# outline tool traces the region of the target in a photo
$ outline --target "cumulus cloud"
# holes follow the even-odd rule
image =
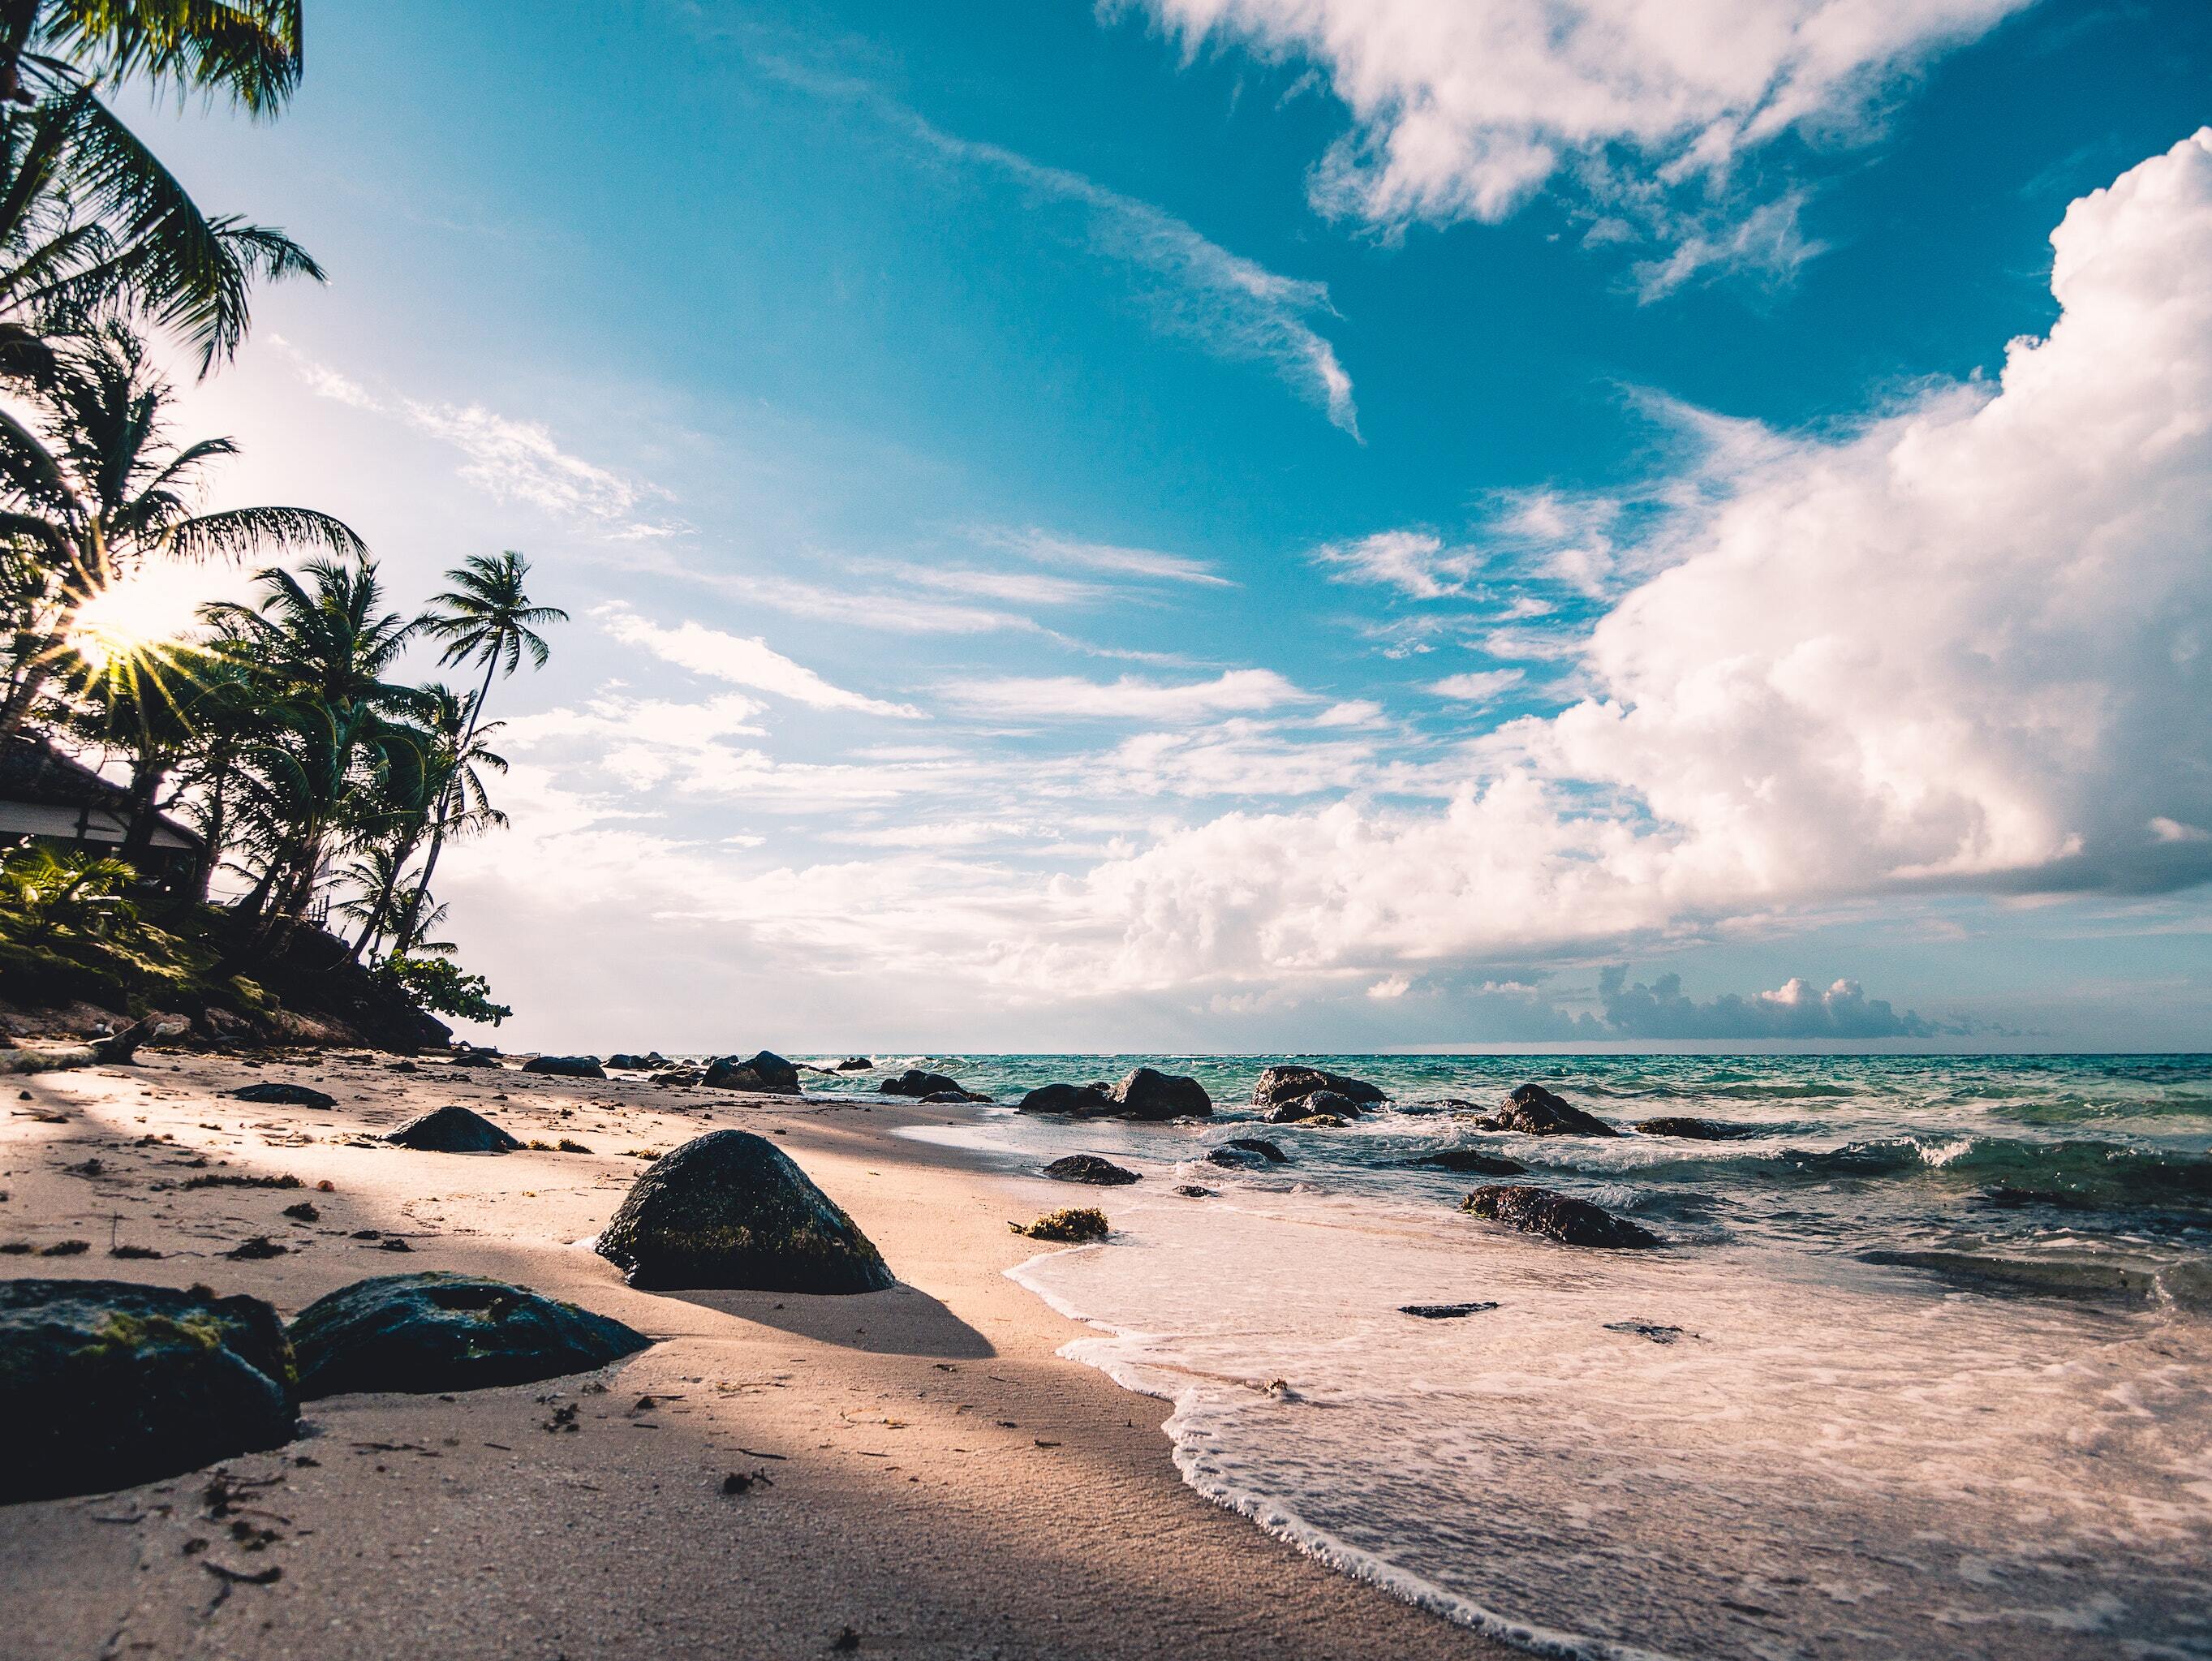
[[[1827,139],[1865,131],[1864,115],[1913,70],[1946,48],[1978,36],[2029,0],[1920,0],[1911,5],[1867,5],[1836,0],[1113,0],[1109,12],[1142,9],[1193,50],[1210,41],[1314,64],[1352,117],[1351,129],[1319,162],[1312,181],[1318,206],[1379,225],[1501,220],[1564,173],[1602,210],[1594,229],[1600,239],[1661,232],[1678,245],[1677,268],[1640,273],[1647,289],[1680,281],[1701,266],[1730,259],[1785,265],[1806,252],[1788,197],[1734,216],[1698,210],[1727,190],[1741,159],[1784,133]]]
[[[2013,341],[1998,380],[1937,387],[1845,435],[1730,447],[1725,478],[1705,481],[1650,530],[1638,559],[1664,569],[1632,589],[1596,624],[1582,654],[1590,696],[1555,716],[1512,721],[1476,748],[1474,770],[1441,814],[1337,802],[1313,812],[1226,815],[1067,880],[1054,892],[1072,926],[1088,921],[1116,973],[1136,983],[1448,958],[1511,946],[1631,937],[1844,897],[1951,892],[2154,891],[2212,879],[2212,843],[2173,829],[2212,824],[2212,128],[2074,204],[2052,237],[2058,319],[2047,338]]]
[[[609,605],[596,612],[611,636],[694,672],[767,692],[811,708],[910,719],[922,718],[923,712],[911,705],[889,703],[837,687],[813,672],[768,648],[763,639],[738,636],[688,620],[673,629],[661,628],[617,605]]]
[[[1701,1003],[1683,995],[1679,975],[1665,974],[1650,984],[1628,983],[1626,967],[1613,967],[1601,972],[1599,992],[1606,1026],[1616,1036],[1643,1040],[1784,1039],[1859,1040],[1931,1037],[1937,1029],[1915,1013],[1898,1014],[1887,1000],[1869,1000],[1857,983],[1838,978],[1823,991],[1795,977],[1780,988],[1747,997],[1728,993]]]
[[[1261,711],[1310,698],[1286,678],[1269,670],[1246,669],[1224,672],[1212,680],[1176,684],[1125,676],[1106,684],[1072,677],[1000,678],[955,681],[943,690],[951,702],[968,710],[1002,718],[1031,720],[1115,720],[1186,721],[1203,720],[1225,713]]]

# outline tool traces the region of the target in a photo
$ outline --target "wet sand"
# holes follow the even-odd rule
[[[1002,1275],[1036,1250],[1005,1225],[1065,1204],[1113,1202],[890,1134],[951,1112],[532,1076],[321,1055],[251,1065],[232,1058],[147,1051],[139,1066],[9,1079],[0,1148],[0,1242],[87,1242],[82,1255],[0,1256],[0,1275],[114,1278],[259,1295],[288,1317],[324,1293],[369,1275],[443,1268],[500,1275],[624,1321],[659,1342],[605,1372],[448,1396],[348,1396],[306,1403],[301,1440],[226,1462],[227,1493],[205,1471],[112,1494],[0,1508],[0,1657],[599,1658],[604,1657],[1498,1657],[1509,1652],[1319,1566],[1183,1486],[1160,1427],[1167,1409],[1054,1353],[1082,1331]],[[882,1248],[901,1285],[862,1297],[635,1293],[579,1242],[605,1222],[642,1165],[630,1155],[732,1125],[773,1135]],[[461,1156],[404,1151],[370,1139],[445,1102],[472,1106],[526,1141],[574,1140],[592,1152]],[[226,1092],[259,1080],[312,1084],[338,1098],[330,1110],[240,1103]],[[183,1187],[192,1177],[282,1176],[303,1188]],[[283,1254],[242,1261],[224,1254],[265,1235]],[[281,1214],[305,1199],[320,1213],[312,1223]],[[118,1261],[110,1242],[165,1255]],[[730,1475],[765,1479],[726,1494]]]

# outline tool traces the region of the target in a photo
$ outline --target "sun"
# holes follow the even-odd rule
[[[96,672],[118,661],[142,656],[173,641],[189,627],[192,616],[190,595],[172,590],[167,585],[139,578],[125,578],[100,590],[76,610],[70,636],[70,648]]]

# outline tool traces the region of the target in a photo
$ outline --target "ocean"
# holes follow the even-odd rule
[[[1067,1192],[1109,1214],[1108,1244],[1042,1253],[1011,1273],[1091,1332],[1065,1352],[1173,1405],[1174,1458],[1190,1485],[1334,1566],[1538,1654],[1601,1658],[2212,1657],[2212,1057],[1467,1056],[1153,1057],[939,1056],[908,1058],[995,1097],[967,1123],[930,1132],[1020,1170],[1073,1151],[1101,1153],[1143,1174],[1137,1185]],[[1582,1250],[1518,1235],[1456,1209],[1475,1177],[1406,1163],[1455,1147],[1519,1160],[1527,1177],[1642,1223],[1668,1243],[1648,1252]],[[1148,1125],[1018,1116],[1009,1105],[1036,1084],[1115,1078],[1139,1062],[1199,1078],[1218,1107],[1204,1124]],[[1256,1125],[1249,1099],[1261,1068],[1287,1058],[1367,1079],[1390,1092],[1388,1105],[1340,1129]],[[1727,1141],[1501,1135],[1468,1122],[1530,1080],[1621,1127],[1662,1115],[1725,1121]],[[1282,1147],[1285,1164],[1230,1170],[1205,1157],[1230,1136],[1258,1135]],[[1475,1305],[1449,1319],[1408,1315],[1407,1305]]]

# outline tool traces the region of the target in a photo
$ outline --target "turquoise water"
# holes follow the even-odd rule
[[[1000,1101],[947,1133],[1022,1171],[1068,1151],[1103,1153],[1143,1174],[1134,1187],[1066,1192],[1108,1210],[1115,1234],[1107,1244],[1040,1255],[1015,1277],[1093,1330],[1067,1352],[1170,1402],[1176,1460],[1193,1486],[1346,1570],[1540,1653],[1614,1657],[2212,1657],[2212,1057],[1298,1057],[1382,1086],[1389,1104],[1340,1130],[1255,1125],[1249,1088],[1269,1057],[878,1057],[948,1073]],[[1583,1252],[1510,1233],[1455,1209],[1475,1179],[1404,1163],[1455,1146],[1518,1159],[1527,1176],[1639,1220],[1668,1243],[1650,1253]],[[1152,1126],[1025,1118],[1006,1106],[1037,1083],[1117,1078],[1138,1060],[1200,1078],[1221,1110],[1212,1121]],[[1662,1115],[1726,1121],[1736,1138],[1534,1138],[1481,1131],[1470,1119],[1530,1079],[1621,1127]],[[1288,1161],[1254,1171],[1210,1164],[1208,1149],[1239,1134],[1277,1141]],[[1489,1305],[1462,1319],[1416,1319],[1404,1305]],[[808,1088],[866,1092],[867,1074]]]

